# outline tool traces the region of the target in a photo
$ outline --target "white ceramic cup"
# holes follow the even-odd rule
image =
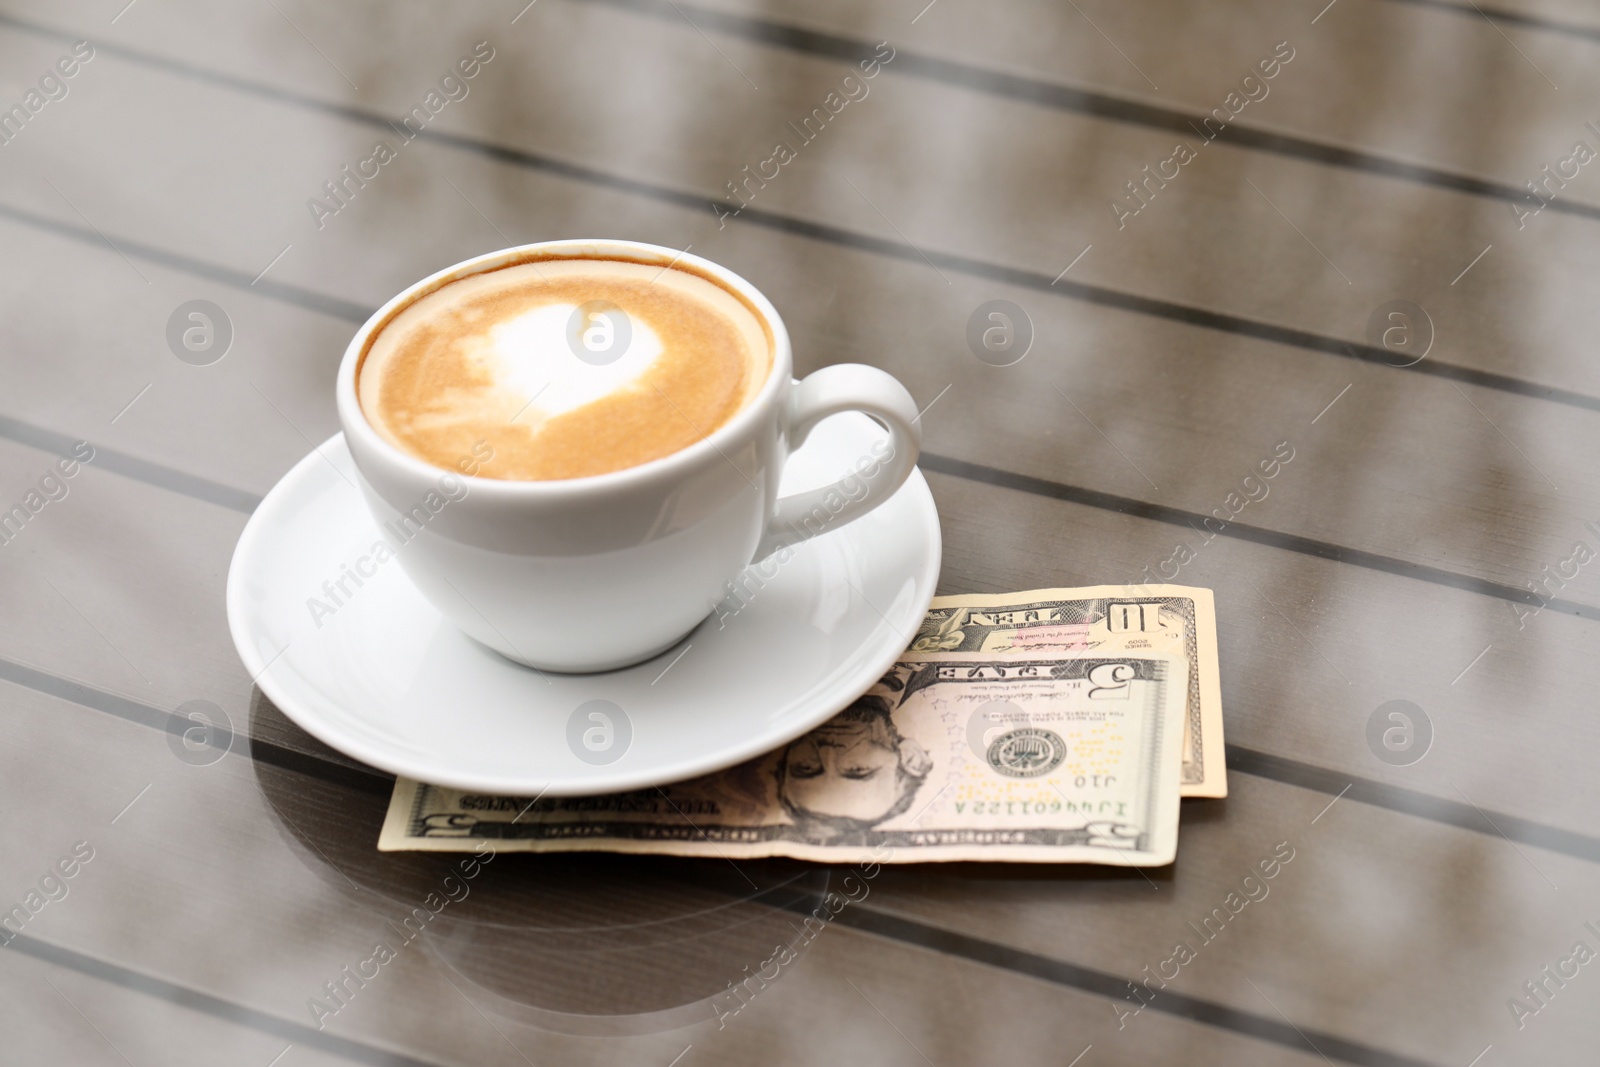
[[[552,671],[587,672],[620,669],[673,647],[709,614],[744,568],[782,548],[853,520],[887,500],[912,472],[920,447],[918,412],[906,388],[882,370],[862,365],[834,365],[794,382],[789,336],[775,308],[754,286],[728,269],[673,249],[625,241],[575,240],[528,245],[480,256],[434,274],[394,297],[357,331],[340,366],[336,386],[338,415],[367,500],[408,576],[445,617],[474,639],[517,662]],[[474,477],[431,465],[390,445],[368,423],[358,402],[357,377],[364,354],[386,323],[419,298],[459,278],[531,260],[568,257],[615,259],[685,267],[713,280],[738,297],[764,320],[772,338],[772,371],[757,396],[712,434],[668,456],[614,472],[565,480],[517,481]],[[862,411],[889,429],[888,446],[863,457],[831,487],[779,498],[778,482],[788,456],[823,418],[846,411]]]

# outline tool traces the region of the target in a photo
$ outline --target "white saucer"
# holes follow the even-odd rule
[[[594,794],[653,786],[721,769],[786,743],[843,709],[886,671],[912,638],[934,595],[941,559],[940,528],[931,494],[920,470],[884,505],[859,520],[800,545],[782,566],[747,571],[749,594],[725,604],[681,643],[653,660],[621,671],[587,675],[542,674],[504,659],[455,630],[413,587],[397,562],[388,561],[333,613],[314,620],[307,598],[327,600],[322,583],[340,578],[342,565],[363,554],[379,535],[355,483],[354,465],[340,434],[296,465],[270,492],[248,522],[236,548],[227,583],[228,620],[236,647],[259,688],[291,719],[319,740],[365,763],[431,784],[510,796]],[[826,419],[788,463],[782,493],[820,487],[841,476],[884,432],[867,417],[852,413]],[[577,709],[595,700],[612,702],[625,719],[581,741],[600,721]]]

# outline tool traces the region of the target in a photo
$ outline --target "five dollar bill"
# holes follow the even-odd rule
[[[822,862],[993,861],[1162,865],[1175,859],[1179,797],[1226,795],[1214,606],[1209,589],[1146,585],[936,598],[906,654],[869,691],[837,716],[780,749],[718,773],[655,788],[597,797],[533,798],[477,794],[398,779],[381,834],[381,850],[471,851],[484,839],[507,851],[598,851],[739,858],[782,856]]]

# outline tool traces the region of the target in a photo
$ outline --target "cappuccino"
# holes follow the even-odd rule
[[[448,282],[411,303],[381,327],[358,366],[357,393],[364,417],[388,444],[447,471],[477,443],[488,441],[493,455],[477,475],[508,480],[570,479],[621,470],[672,454],[711,434],[755,398],[771,373],[773,337],[763,318],[733,292],[691,270],[622,260],[575,258],[525,262]]]

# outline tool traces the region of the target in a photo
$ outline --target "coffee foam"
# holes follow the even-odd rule
[[[768,377],[772,359],[770,331],[758,315],[730,291],[688,270],[616,260],[563,259],[526,263],[453,281],[413,302],[383,327],[371,343],[358,372],[358,396],[367,421],[392,445],[438,467],[457,469],[459,460],[482,455],[485,441],[494,453],[475,473],[500,479],[564,479],[622,469],[670,454],[708,435],[754,398]]]

